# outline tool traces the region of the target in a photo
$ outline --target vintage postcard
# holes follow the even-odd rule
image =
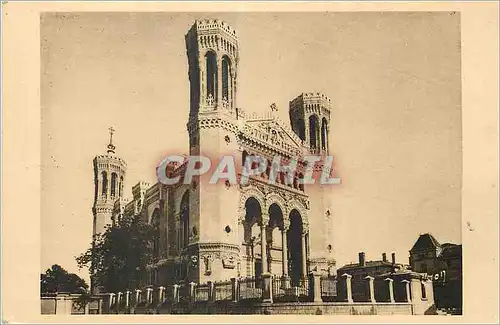
[[[206,322],[208,315],[225,322],[333,322],[427,322],[498,321],[498,3],[257,3],[53,3],[3,3],[3,203],[3,322]],[[34,236],[20,230],[29,227]]]

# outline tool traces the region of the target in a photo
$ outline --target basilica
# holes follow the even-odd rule
[[[125,160],[119,157],[111,140],[106,153],[94,158],[95,197],[93,209],[93,235],[103,232],[106,226],[123,216],[139,215],[155,227],[157,234],[154,246],[155,262],[146,281],[152,285],[167,285],[181,281],[201,283],[224,281],[237,277],[260,277],[266,272],[296,284],[312,270],[326,274],[336,274],[332,230],[331,186],[305,185],[299,181],[303,175],[303,157],[307,155],[328,156],[330,147],[329,137],[331,101],[325,94],[306,92],[289,101],[289,122],[282,121],[275,114],[276,108],[273,104],[265,115],[249,114],[237,105],[239,50],[238,33],[230,26],[221,20],[196,20],[185,36],[186,50],[189,70],[190,99],[190,110],[186,114],[189,143],[186,154],[219,158],[225,155],[232,155],[240,166],[249,155],[258,155],[272,161],[275,156],[297,160],[299,165],[293,182],[286,182],[281,174],[274,183],[268,182],[269,170],[259,175],[251,176],[247,184],[232,184],[226,181],[210,184],[202,174],[188,184],[165,185],[160,182],[152,185],[141,181],[132,187],[133,198],[125,198],[123,189],[127,168]],[[171,166],[170,173],[181,175],[186,167],[186,162]]]

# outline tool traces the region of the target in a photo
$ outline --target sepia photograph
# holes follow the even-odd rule
[[[460,315],[462,310],[461,181],[461,119],[460,12],[376,12],[368,13],[47,13],[41,15],[42,221],[41,313],[101,314],[275,314]]]
[[[183,6],[165,3],[88,3],[2,4],[3,47],[2,156],[2,305],[4,322],[207,322],[249,322],[333,322],[460,322],[498,319],[498,246],[498,37],[498,12],[487,11],[497,5],[382,4],[293,4],[239,2],[223,4],[207,2]]]

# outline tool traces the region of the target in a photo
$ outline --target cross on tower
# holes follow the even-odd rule
[[[111,127],[108,129],[110,133],[110,144],[112,144],[112,138],[115,131],[116,130],[112,127]]]
[[[112,142],[114,131],[115,133],[115,129],[112,127],[111,127],[108,129],[110,134],[110,141],[107,147],[108,148],[107,152],[110,153],[114,153],[115,147]]]

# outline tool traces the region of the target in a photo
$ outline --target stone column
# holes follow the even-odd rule
[[[346,301],[349,303],[353,303],[352,293],[352,289],[351,282],[352,276],[348,274],[345,273],[341,276],[345,279],[346,297]]]
[[[207,93],[206,86],[206,59],[205,55],[206,53],[205,52],[202,56],[200,53],[200,57],[198,61],[199,69],[199,79],[200,103],[198,104],[205,105],[206,103],[206,96],[207,98],[206,91]]]
[[[304,278],[306,277],[307,273],[307,261],[306,242],[306,232],[305,229],[302,233],[301,237],[302,245],[302,274]]]
[[[261,252],[262,272],[263,274],[268,273],[267,252],[267,247],[266,230],[269,220],[269,215],[266,213],[262,213],[261,228]]]
[[[289,229],[290,223],[288,220],[284,220],[284,226],[282,232],[282,261],[283,277],[282,281],[283,281],[282,285],[284,289],[286,289],[290,288],[290,278],[288,275],[288,249],[287,244],[288,242],[287,237],[287,233]]]
[[[405,280],[400,281],[404,284],[405,288],[406,298],[406,302],[411,302],[410,285],[410,281],[406,280]]]
[[[375,301],[374,288],[374,278],[375,277],[367,276],[364,278],[365,280],[366,278],[368,287],[367,286],[368,293],[369,297],[368,295],[369,302],[373,303],[377,302]]]
[[[282,230],[282,262],[283,276],[287,276],[288,274],[288,259],[287,261],[288,256],[287,237],[287,232],[289,228],[289,224],[285,224]]]
[[[221,58],[217,58],[217,82],[216,80],[217,85],[216,90],[216,94],[213,96],[216,97],[217,105],[217,106],[220,110],[222,103],[222,60]]]
[[[390,278],[386,278],[385,281],[387,281],[389,293],[389,302],[393,303],[395,302],[394,297],[393,281],[394,280]]]
[[[271,273],[265,272],[267,273],[263,273],[262,278],[263,282],[262,295],[262,301],[265,303],[271,303],[273,302],[272,291],[272,282],[273,278]]]

